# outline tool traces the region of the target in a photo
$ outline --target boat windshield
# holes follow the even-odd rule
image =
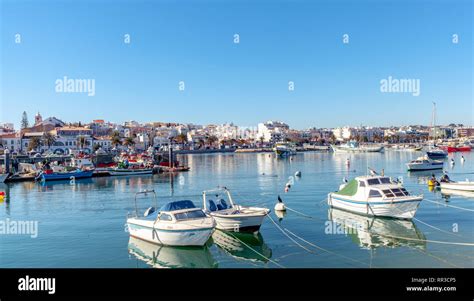
[[[182,201],[178,201],[170,202],[164,205],[160,210],[161,211],[173,211],[185,209],[189,209],[196,208],[196,207],[192,201],[188,200],[180,200]]]
[[[397,196],[397,197],[408,196],[410,195],[408,191],[404,188],[394,188],[392,189],[387,189],[383,190],[383,192],[387,198],[388,197],[391,198]]]
[[[390,178],[386,177],[380,177],[382,178],[378,178],[368,179],[367,181],[368,185],[372,185],[387,184],[391,184]]]
[[[201,210],[194,210],[196,211],[191,211],[179,213],[174,214],[176,220],[184,220],[191,219],[202,218],[206,217],[205,213]]]

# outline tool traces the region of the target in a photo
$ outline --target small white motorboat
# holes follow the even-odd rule
[[[170,202],[163,206],[160,210],[156,211],[156,194],[154,190],[147,190],[139,192],[135,195],[135,214],[131,217],[127,217],[127,223],[130,236],[161,245],[172,246],[203,246],[208,240],[214,231],[216,223],[213,218],[206,214],[201,208],[197,208],[190,200],[185,200]],[[155,207],[150,207],[145,211],[143,215],[139,216],[138,212],[137,197],[140,194],[153,194],[155,199]]]
[[[466,180],[467,181],[458,181],[444,182],[440,182],[440,185],[441,189],[457,190],[464,191],[474,191],[474,181],[470,181]]]
[[[354,153],[363,152],[382,152],[384,149],[384,147],[379,145],[363,145],[361,146],[358,142],[354,141],[350,141],[346,143],[339,145],[331,145],[332,150],[336,153],[345,152],[356,152]]]
[[[444,163],[443,161],[435,160],[433,160],[426,156],[424,156],[411,161],[407,164],[408,171],[415,171],[430,170],[443,169]]]
[[[340,186],[339,191],[328,194],[328,205],[332,207],[341,209],[361,214],[376,216],[381,216],[405,219],[411,219],[414,217],[419,205],[423,198],[423,195],[414,196],[409,193],[400,183],[392,181],[389,177],[377,176],[360,176]]]
[[[235,204],[229,190],[225,187],[212,190],[203,191],[203,198],[204,210],[214,218],[217,224],[215,228],[222,230],[238,232],[254,232],[259,230],[264,218],[271,211],[267,208],[242,206]],[[215,201],[207,198],[211,194],[215,196],[216,200]],[[227,202],[224,198],[227,198],[229,205]]]

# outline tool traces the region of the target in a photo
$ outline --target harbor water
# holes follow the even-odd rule
[[[268,153],[182,154],[178,159],[191,168],[189,172],[125,177],[110,177],[42,183],[31,182],[0,184],[0,191],[5,191],[6,197],[0,204],[0,219],[5,227],[8,223],[23,221],[37,222],[37,234],[31,235],[5,233],[0,236],[0,267],[51,267],[136,268],[169,267],[228,268],[261,267],[334,268],[348,267],[373,268],[423,268],[474,267],[474,193],[446,193],[428,188],[427,181],[433,172],[407,172],[405,163],[423,154],[419,152],[386,150],[382,153],[345,154],[322,152],[300,152],[292,158],[279,159]],[[135,192],[146,189],[154,189],[157,193],[159,207],[169,200],[188,199],[202,207],[202,191],[224,185],[231,190],[234,200],[239,204],[269,207],[272,211],[264,221],[259,234],[231,233],[216,231],[205,248],[177,248],[160,246],[129,238],[126,226],[126,215],[133,212]],[[422,193],[424,198],[413,221],[368,217],[328,208],[326,199],[329,192],[337,190],[343,179],[367,174],[367,167],[384,172],[386,176],[401,178],[407,190],[414,194]],[[451,153],[444,167],[452,180],[474,180],[474,153]],[[289,209],[285,214],[276,214],[273,209],[279,194]],[[140,199],[144,209],[153,199]],[[292,184],[289,192],[284,191],[286,183]],[[453,167],[448,162],[452,157],[456,161]],[[301,177],[294,177],[295,171],[301,171]],[[461,154],[466,158],[465,163],[461,163]],[[443,173],[435,172],[438,178]],[[345,164],[349,157],[350,165]]]

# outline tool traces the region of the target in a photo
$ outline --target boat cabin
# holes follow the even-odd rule
[[[148,190],[146,191],[139,192],[135,195],[143,194],[147,194],[151,193],[154,194],[155,206],[151,206],[146,209],[141,218],[141,219],[177,222],[185,220],[197,219],[206,217],[206,215],[202,209],[195,206],[193,202],[189,200],[172,201],[164,205],[158,210],[157,209],[156,194],[154,190]],[[135,217],[139,218],[137,200],[135,196]]]
[[[357,177],[349,182],[341,189],[336,193],[340,195],[353,196],[361,199],[374,198],[392,198],[409,196],[410,195],[408,191],[397,183],[392,181],[389,177],[375,176],[366,176],[362,177]]]

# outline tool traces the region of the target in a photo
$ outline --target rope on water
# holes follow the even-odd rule
[[[307,215],[298,211],[288,207],[288,206],[285,205],[285,207],[286,209],[298,214],[304,217],[312,219],[315,217]]]
[[[424,201],[430,202],[436,204],[449,207],[455,208],[460,210],[471,211],[469,212],[474,212],[474,209],[470,209],[447,204],[438,202],[437,201],[433,201],[428,199],[424,199]]]
[[[296,237],[309,245],[326,252],[343,258],[348,259],[355,262],[360,263],[364,265],[367,265],[367,263],[351,258],[334,252],[323,248],[316,245],[300,237],[292,232],[286,228],[285,227],[285,231]]]
[[[273,223],[276,227],[278,229],[286,236],[297,245],[306,251],[313,254],[315,253],[311,250],[302,245],[295,240],[286,233],[273,219],[268,213],[267,215],[269,218]]]
[[[423,239],[419,239],[404,237],[391,235],[379,233],[379,232],[372,231],[371,233],[382,236],[400,239],[404,240],[415,241],[421,241],[434,243],[451,245],[470,246],[474,246],[474,243],[473,243],[465,242],[467,243],[461,242],[450,242],[433,240]]]
[[[265,256],[259,252],[257,251],[246,243],[241,240],[230,232],[226,232],[229,234],[234,238],[241,242],[243,244],[248,248],[263,258],[264,258],[270,262],[274,263],[276,265],[281,268],[285,268],[284,266],[273,260]]]

